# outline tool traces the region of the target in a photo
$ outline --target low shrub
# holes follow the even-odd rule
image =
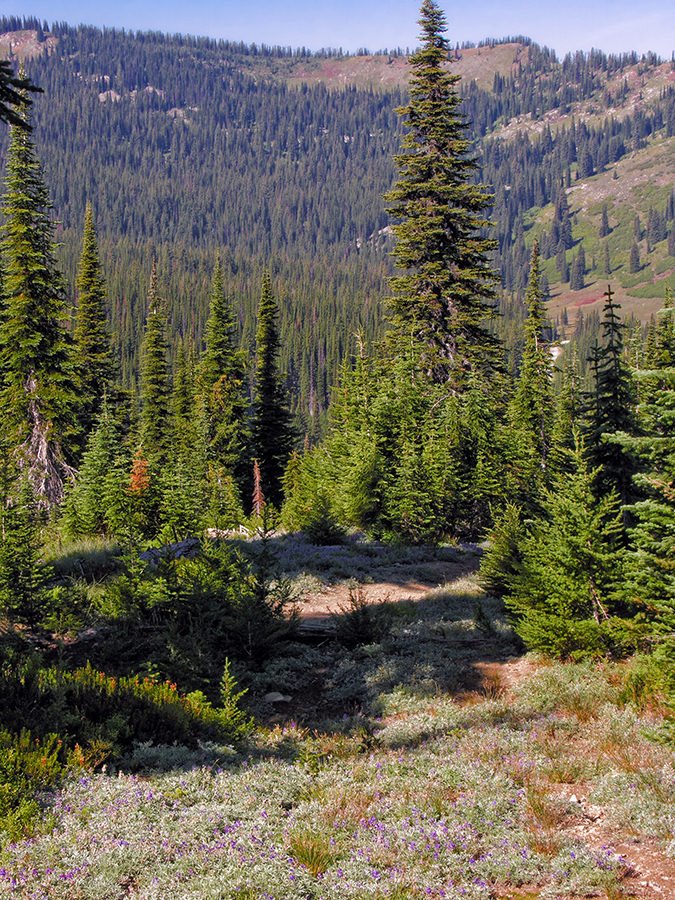
[[[42,739],[33,736],[29,730],[23,728],[19,734],[12,734],[4,730],[0,730],[0,838],[15,840],[32,831],[42,811],[36,797],[37,792],[51,788],[60,781],[68,766],[67,754],[62,741],[54,734],[47,735]]]
[[[385,604],[370,604],[364,590],[360,585],[352,583],[349,588],[349,594],[347,603],[340,606],[340,613],[334,616],[337,641],[347,647],[353,647],[364,644],[378,643],[389,633],[391,626],[391,615]]]

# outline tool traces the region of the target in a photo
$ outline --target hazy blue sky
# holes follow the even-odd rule
[[[358,48],[413,47],[417,42],[418,0],[245,0],[116,0],[100,3],[81,0],[2,0],[0,12],[10,15],[33,15],[50,22],[59,21],[205,35],[234,40],[307,48],[338,47],[352,51]],[[669,0],[484,0],[475,2],[441,0],[449,22],[448,37],[454,42],[522,33],[556,50],[560,56],[572,49],[598,48],[607,51],[652,50],[669,59],[675,46],[675,3]]]

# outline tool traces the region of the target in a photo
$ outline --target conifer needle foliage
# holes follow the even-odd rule
[[[86,206],[82,249],[77,280],[78,301],[74,332],[79,368],[80,398],[83,408],[81,415],[86,434],[90,431],[94,420],[100,410],[102,399],[111,385],[114,373],[114,369],[106,316],[107,299],[91,205]]]
[[[474,182],[477,167],[466,132],[466,123],[459,110],[458,75],[448,72],[449,52],[444,14],[433,0],[424,0],[421,7],[421,48],[410,57],[410,102],[398,110],[408,128],[401,152],[395,157],[400,178],[386,197],[390,214],[397,222],[391,227],[397,240],[392,254],[400,271],[391,281],[394,294],[390,301],[396,338],[405,344],[412,338],[419,344],[422,367],[434,382],[461,384],[468,372],[489,369],[495,364],[497,343],[485,328],[492,313],[495,277],[487,256],[496,244],[481,233],[489,225],[484,212],[490,197],[485,187]]]
[[[38,504],[50,508],[63,499],[65,482],[73,475],[70,467],[78,424],[75,418],[75,396],[69,336],[65,328],[66,305],[64,285],[55,260],[52,224],[49,217],[49,198],[30,133],[24,128],[13,126],[8,150],[6,184],[2,207],[4,218],[0,248],[1,265],[4,277],[0,329],[0,367],[3,373],[0,394],[1,427],[6,441],[14,450],[20,465],[27,473]]]
[[[141,354],[141,437],[144,448],[149,457],[161,460],[166,449],[167,426],[169,415],[170,381],[168,355],[167,316],[165,303],[159,294],[156,262],[153,262],[150,283],[148,291],[148,308],[146,325]]]
[[[292,449],[293,437],[290,413],[278,366],[278,358],[280,342],[278,326],[278,307],[273,293],[270,274],[266,271],[263,275],[256,336],[256,359],[254,393],[254,408],[252,426],[252,440],[254,456],[260,467],[263,493],[267,501],[278,507],[282,496],[282,477]]]

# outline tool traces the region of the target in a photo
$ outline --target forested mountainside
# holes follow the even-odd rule
[[[388,219],[382,195],[393,183],[400,125],[394,111],[406,100],[407,59],[400,53],[348,56],[335,52],[318,54],[151,33],[132,33],[8,18],[0,19],[0,49],[25,60],[29,76],[46,91],[34,104],[35,135],[59,225],[62,265],[73,284],[86,202],[93,204],[110,295],[112,321],[126,384],[136,379],[150,263],[156,256],[161,290],[168,298],[175,332],[201,340],[212,270],[218,253],[224,264],[227,291],[238,303],[244,347],[253,342],[254,312],[263,267],[271,266],[282,305],[282,359],[297,410],[310,430],[328,403],[329,390],[358,330],[368,339],[381,334],[386,278],[390,273]],[[504,287],[502,333],[512,348],[525,313],[522,301],[533,237],[539,237],[553,323],[568,338],[581,310],[598,305],[610,274],[626,311],[647,320],[675,266],[672,181],[675,125],[675,75],[672,64],[650,57],[575,54],[563,60],[521,37],[455,49],[455,71],[463,75],[464,110],[479,143],[482,180],[491,186],[498,247],[495,261]],[[587,315],[579,327],[591,336]]]

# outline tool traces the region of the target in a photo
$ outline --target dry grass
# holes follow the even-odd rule
[[[298,863],[306,867],[310,874],[315,877],[326,872],[335,861],[340,858],[340,851],[328,834],[304,828],[289,835],[287,847],[290,854]]]

